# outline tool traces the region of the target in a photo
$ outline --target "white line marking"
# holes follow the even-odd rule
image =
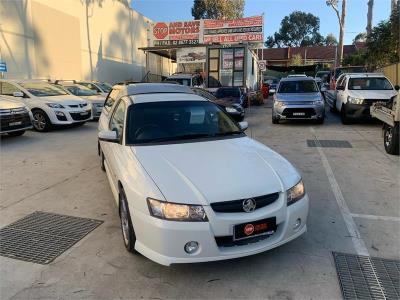
[[[375,220],[389,221],[400,222],[400,217],[383,216],[369,215],[363,214],[359,214],[351,213],[351,216],[357,218],[362,218],[366,219]]]
[[[328,160],[323,151],[320,144],[315,131],[312,127],[310,129],[314,137],[318,152],[321,158],[321,160],[331,186],[332,191],[338,204],[341,213],[348,231],[349,231],[353,244],[357,254],[360,255],[369,256],[368,250],[361,236],[353,219],[347,204],[344,198],[341,190],[339,184],[338,184]]]

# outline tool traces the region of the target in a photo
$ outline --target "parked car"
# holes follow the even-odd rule
[[[315,81],[312,77],[290,77],[281,79],[280,83],[279,83],[277,92],[274,96],[274,101],[272,111],[272,120],[273,124],[278,124],[280,120],[292,120],[307,119],[316,120],[316,122],[321,124],[324,122],[325,114],[325,108],[324,101]]]
[[[14,100],[10,100],[0,96],[0,134],[2,135],[6,134],[10,136],[17,136],[24,135],[25,131],[32,128],[32,122],[33,116],[29,109],[25,104],[20,101]]]
[[[76,81],[75,83],[82,85],[94,91],[98,94],[100,94],[105,97],[106,97],[111,90],[113,86],[108,83],[100,81]]]
[[[59,87],[44,81],[30,80],[0,80],[0,95],[8,99],[19,100],[25,104],[31,111],[33,115],[33,126],[35,130],[43,132],[51,130],[55,125],[59,126],[72,124],[81,125],[92,118],[91,112],[92,108],[91,104],[84,100],[76,96],[69,94]]]
[[[300,78],[307,77],[307,75],[305,74],[291,74],[286,77],[291,78],[295,78],[302,77]]]
[[[106,170],[114,198],[119,209],[124,244],[128,251],[140,253],[152,260],[164,265],[222,260],[246,256],[269,250],[291,241],[306,232],[306,225],[309,203],[300,175],[292,165],[280,155],[264,145],[246,136],[244,132],[248,122],[235,123],[215,104],[195,94],[189,88],[178,85],[142,83],[116,87],[116,99],[109,114],[101,114],[99,125],[99,148],[101,167]]]
[[[215,96],[219,99],[233,103],[236,103],[240,105],[244,108],[248,106],[248,101],[246,95],[246,93],[239,87],[219,87],[215,93]]]
[[[279,78],[275,77],[274,77],[269,76],[264,78],[264,84],[267,84],[269,87],[269,95],[273,95],[276,91],[277,86],[279,82]]]
[[[395,155],[399,155],[400,141],[400,105],[400,98],[399,93],[388,102],[383,103],[381,102],[377,102],[372,105],[370,109],[371,115],[376,118],[383,122],[383,135],[385,151],[389,154]]]
[[[92,104],[92,115],[95,120],[99,118],[103,108],[106,97],[102,94],[98,94],[97,92],[86,87],[80,84],[75,83],[66,81],[61,81],[55,80],[55,84],[60,86],[66,90],[70,94],[77,96],[86,100]]]
[[[336,97],[335,106],[336,110],[340,112],[341,120],[343,124],[350,124],[353,120],[360,119],[371,119],[370,109],[371,105],[376,102],[387,102],[398,93],[396,90],[387,78],[382,74],[374,73],[352,74],[346,74],[339,78],[336,88]]]
[[[204,82],[203,78],[201,74],[195,73],[196,74],[180,73],[175,73],[165,79],[164,81],[169,82],[176,82],[182,85],[188,86],[191,87],[197,87],[204,88]]]
[[[222,99],[218,99],[211,93],[206,90],[199,88],[191,88],[195,94],[205,98],[215,103],[225,110],[226,113],[232,117],[235,121],[239,121],[239,122],[244,120],[245,112],[243,108],[240,104],[229,101]]]

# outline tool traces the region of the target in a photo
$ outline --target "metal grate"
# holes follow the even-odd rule
[[[314,147],[333,148],[352,148],[352,146],[349,141],[343,140],[307,140],[307,146],[310,147]]]
[[[374,258],[366,256],[360,256],[335,252],[333,253],[337,272],[342,292],[344,299],[400,299],[400,261],[383,259],[381,258]]]
[[[80,240],[103,222],[98,220],[69,216],[37,211],[1,229],[0,230],[0,255],[16,259],[42,264],[48,264]]]

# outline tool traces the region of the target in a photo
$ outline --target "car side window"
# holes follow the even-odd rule
[[[119,138],[123,136],[124,123],[126,107],[124,100],[120,100],[117,104],[113,112],[109,125],[109,129],[113,131],[116,131]]]
[[[119,90],[115,89],[113,89],[109,94],[106,99],[104,104],[104,108],[108,111],[110,111],[119,93]]]
[[[6,82],[0,82],[0,94],[2,95],[13,96],[13,93],[16,92],[21,92],[18,88],[11,84]]]

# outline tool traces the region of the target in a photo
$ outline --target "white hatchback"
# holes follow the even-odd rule
[[[75,124],[79,125],[83,124],[87,121],[92,119],[92,107],[90,103],[76,96],[69,94],[60,88],[47,82],[38,80],[0,80],[0,95],[9,99],[17,99],[24,103],[32,112],[33,116],[33,126],[38,131],[50,131],[54,125],[68,125]]]
[[[132,252],[136,251],[156,262],[164,265],[222,260],[251,255],[271,249],[293,240],[306,232],[306,224],[309,207],[309,200],[299,173],[286,159],[264,145],[247,137],[243,131],[248,127],[246,122],[236,123],[218,106],[195,94],[188,88],[180,85],[144,83],[113,87],[113,98],[108,100],[99,121],[99,151],[102,169],[106,171],[115,200],[119,208],[123,238],[126,248]]]

